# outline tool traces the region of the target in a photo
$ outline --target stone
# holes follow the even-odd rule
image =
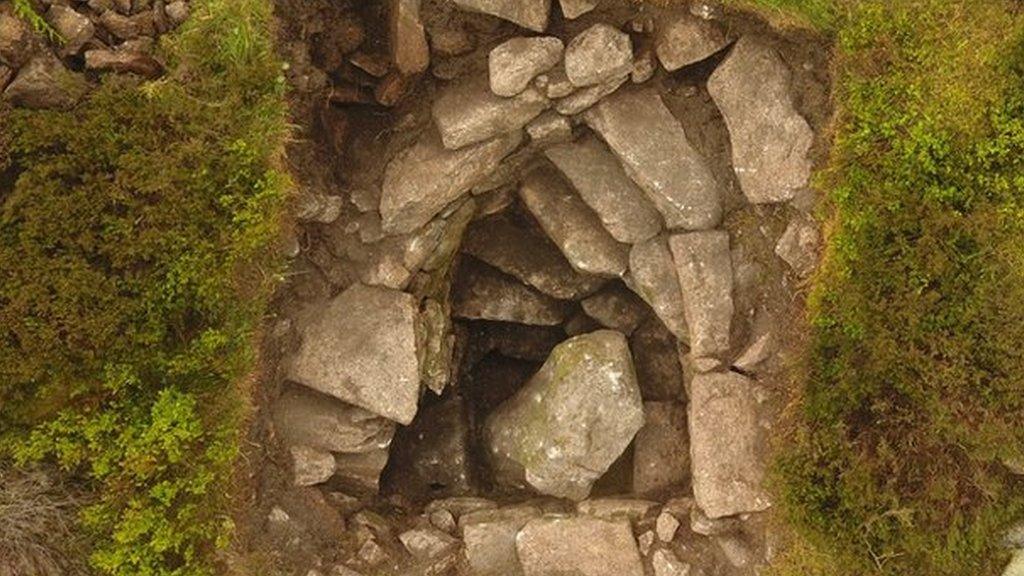
[[[52,4],[46,14],[46,20],[60,36],[63,42],[58,52],[63,56],[76,54],[95,35],[95,26],[88,17],[67,6],[56,4]]]
[[[659,540],[666,543],[670,542],[674,539],[680,524],[679,520],[669,512],[663,512],[656,518],[655,531]]]
[[[4,65],[0,65],[0,93],[7,86],[14,75],[14,71],[8,67]]]
[[[302,343],[288,372],[288,378],[405,425],[410,424],[416,412],[420,389],[419,363],[415,327],[418,305],[412,296],[392,289],[356,284],[325,304],[314,305],[304,326],[299,327]]]
[[[775,247],[775,253],[792,268],[795,273],[802,278],[808,276],[813,272],[817,262],[817,254],[820,243],[820,237],[817,227],[810,218],[803,216],[796,216],[790,221]]]
[[[673,235],[669,240],[682,291],[685,314],[689,328],[689,343],[692,355],[697,358],[718,356],[729,352],[731,322],[734,309],[732,295],[733,279],[728,231],[691,232]]]
[[[397,70],[403,74],[408,75],[417,74],[426,70],[429,65],[430,55],[423,23],[420,16],[420,0],[389,0],[388,4],[391,56]]]
[[[639,494],[649,494],[684,485],[689,477],[690,461],[687,429],[686,408],[681,402],[644,402],[645,423],[634,440],[633,473],[633,492]]]
[[[189,8],[187,3],[182,0],[176,0],[166,5],[165,12],[173,26],[177,26],[183,23],[189,17]]]
[[[642,395],[645,401],[681,400],[684,396],[684,378],[680,358],[678,341],[664,326],[662,322],[655,318],[649,318],[638,327],[630,337],[630,346],[633,353],[634,363]]]
[[[491,50],[488,60],[489,76],[489,85],[492,92],[498,96],[509,97],[515,96],[525,90],[536,76],[550,69],[561,60],[564,49],[562,41],[557,37],[546,36],[542,37],[517,37],[506,41]]]
[[[433,103],[432,115],[445,147],[449,149],[456,149],[512,132],[517,132],[531,120],[548,108],[550,103],[546,96],[531,87],[513,98],[504,98],[491,92],[486,79],[474,78],[446,88]]]
[[[458,545],[458,541],[447,533],[431,526],[416,528],[401,533],[398,537],[407,550],[415,559],[424,560],[437,558],[454,548]]]
[[[727,39],[720,29],[715,25],[688,14],[681,13],[659,25],[655,41],[655,50],[659,60],[664,68],[671,72],[706,59],[727,46]]]
[[[475,41],[469,32],[462,28],[450,27],[442,27],[435,30],[430,30],[429,39],[432,51],[439,55],[448,57],[461,55],[472,51],[475,47]]]
[[[659,236],[633,246],[629,256],[631,277],[637,292],[651,307],[667,329],[679,339],[685,342],[689,339],[682,294],[677,272],[667,240],[663,237]]]
[[[83,75],[67,70],[57,58],[47,52],[35,57],[22,67],[3,93],[4,98],[16,106],[35,109],[67,109],[75,105],[87,91],[87,85]]]
[[[696,0],[690,4],[690,13],[695,16],[707,20],[716,20],[724,17],[724,11],[721,3],[717,0]]]
[[[150,56],[142,53],[121,50],[93,49],[85,51],[85,66],[87,70],[107,71],[136,74],[148,78],[157,78],[163,73],[163,67],[159,62]]]
[[[334,457],[329,452],[311,447],[298,445],[289,448],[292,459],[293,481],[296,486],[309,486],[326,482],[334,474],[336,465]]]
[[[757,367],[771,356],[775,347],[774,340],[771,333],[765,333],[755,339],[741,355],[733,363],[733,367],[742,372],[750,374],[756,373]]]
[[[464,542],[466,558],[474,576],[523,576],[523,571],[516,552],[516,536],[526,523],[540,515],[540,511],[533,507],[523,505],[500,510],[491,510],[469,514],[462,526],[462,537]]]
[[[606,328],[614,329],[629,337],[648,315],[648,308],[638,296],[620,283],[613,283],[595,294],[581,301],[581,305],[586,314],[597,321]]]
[[[574,336],[601,329],[602,325],[582,311],[580,311],[568,319],[564,325],[563,329],[566,335]]]
[[[295,216],[299,220],[324,224],[329,224],[337,220],[341,213],[344,202],[342,196],[322,194],[306,191],[299,194],[299,200]]]
[[[349,57],[349,62],[354,66],[367,73],[375,78],[382,78],[391,70],[391,62],[388,57],[382,54],[359,51]]]
[[[689,423],[693,490],[696,502],[708,517],[714,519],[767,509],[770,504],[767,494],[762,486],[765,475],[764,464],[761,460],[764,440],[758,421],[757,409],[752,380],[732,372],[696,375],[690,385]]]
[[[484,437],[496,479],[500,483],[512,486],[528,485],[544,494],[578,500],[586,499],[592,485],[626,449],[643,422],[642,406],[631,357],[624,337],[617,332],[602,330],[570,338],[558,345],[538,372],[512,397],[490,414],[485,423]]]
[[[396,70],[391,70],[379,82],[374,90],[374,97],[377,102],[384,106],[391,107],[397,105],[410,91],[414,83],[415,77],[403,75]]]
[[[613,79],[628,75],[632,68],[632,44],[629,35],[607,24],[600,23],[592,26],[574,37],[568,44],[565,51],[565,73],[574,86],[583,87],[602,84]]]
[[[641,553],[645,557],[649,555],[654,543],[656,536],[653,531],[647,530],[637,538],[638,548]]]
[[[551,0],[453,0],[455,5],[466,10],[487,14],[510,21],[522,27],[538,32],[543,32],[547,27],[551,4]]]
[[[393,422],[361,408],[344,403],[333,397],[302,386],[287,385],[280,397],[271,404],[271,411],[275,434],[286,444],[307,446],[329,452],[365,452],[389,447],[395,427]]]
[[[532,143],[542,146],[570,141],[572,137],[572,125],[569,118],[549,109],[526,125],[526,131],[530,138]]]
[[[719,187],[706,161],[689,141],[682,127],[655,91],[648,89],[635,92],[621,92],[603,100],[584,114],[587,124],[600,135],[623,164],[626,172],[647,194],[664,217],[668,227],[695,230],[712,228],[718,224],[722,216]]]
[[[336,469],[334,478],[355,491],[376,494],[379,490],[380,476],[388,461],[389,451],[383,448],[366,452],[354,453],[334,453]]]
[[[578,141],[548,148],[544,153],[570,182],[583,200],[597,215],[612,237],[620,242],[634,244],[651,238],[658,233],[662,225],[661,215],[644,194],[626,174],[622,167],[605,145],[590,134]]]
[[[533,520],[526,524],[517,538],[516,548],[525,576],[551,576],[560,574],[582,576],[644,576],[643,565],[628,520],[613,521],[584,516],[570,518],[541,518]]]
[[[0,11],[0,62],[14,69],[18,69],[32,57],[32,32],[24,21],[13,15]]]
[[[423,498],[467,493],[472,488],[472,474],[469,454],[469,427],[465,405],[461,397],[453,395],[440,402],[421,408],[416,419],[410,427],[399,430],[391,451],[390,488],[410,497]]]
[[[484,264],[469,266],[469,270],[459,275],[453,288],[453,313],[455,317],[469,319],[501,321],[543,326],[554,326],[562,323],[567,315],[564,303],[523,284]]]
[[[671,550],[665,549],[659,549],[654,552],[651,562],[654,572],[654,576],[689,576],[690,572],[690,565],[679,560]]]
[[[738,532],[742,529],[742,523],[738,518],[730,517],[714,519],[708,518],[706,514],[698,507],[692,507],[689,512],[691,531],[697,534],[708,536],[716,536]]]
[[[556,111],[561,114],[571,116],[581,113],[590,108],[600,100],[613,93],[626,82],[629,76],[625,75],[600,84],[586,87],[575,91],[567,96],[556,101],[554,105]]]
[[[412,147],[401,153],[386,166],[383,180],[380,208],[383,230],[390,234],[410,232],[425,224],[448,205],[490,174],[505,156],[512,152],[521,142],[522,136],[520,132],[503,135],[488,141],[458,150],[446,150],[435,132],[431,132]]]
[[[1024,576],[1024,550],[1018,550],[1013,555],[1002,576]]]
[[[492,510],[497,508],[497,504],[493,500],[475,496],[454,496],[431,501],[424,507],[424,512],[428,514],[438,510],[445,510],[449,512],[457,518],[461,518],[463,515],[482,510]]]
[[[100,24],[115,37],[122,40],[130,40],[142,36],[150,36],[154,35],[152,16],[151,12],[144,12],[130,16],[126,16],[113,11],[106,11],[100,17]]]
[[[578,513],[610,520],[625,518],[634,523],[643,519],[654,508],[659,504],[654,501],[631,498],[598,498],[585,500],[576,504]]]
[[[550,168],[541,167],[527,174],[519,189],[519,197],[547,234],[559,248],[573,267],[579,272],[601,276],[615,277],[624,274],[628,267],[628,246],[617,242],[605,229],[597,216],[578,195],[574,193],[557,172]]]
[[[559,0],[560,6],[564,17],[571,20],[579,17],[593,10],[597,5],[594,0]]]
[[[540,76],[536,79],[539,81],[543,79],[543,91],[548,98],[554,99],[563,98],[570,95],[575,89],[565,72],[564,65],[559,64],[546,74]]]
[[[439,509],[427,514],[428,521],[433,526],[448,533],[453,533],[457,528],[457,524],[453,514],[449,510]]]
[[[708,81],[708,91],[724,118],[730,137],[734,170],[744,194],[751,203],[781,202],[792,199],[798,191],[807,186],[812,167],[808,154],[813,143],[814,134],[807,122],[795,108],[791,85],[791,72],[776,52],[756,38],[745,36],[738,41],[728,56],[717,68]]]
[[[363,544],[357,552],[358,559],[368,566],[372,567],[381,565],[388,560],[389,556],[387,552],[377,543],[375,539],[369,538]]]
[[[634,61],[630,76],[631,81],[635,84],[640,84],[646,82],[652,78],[656,71],[656,63],[653,55],[649,50],[637,56]]]

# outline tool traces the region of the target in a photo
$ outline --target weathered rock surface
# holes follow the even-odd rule
[[[694,495],[697,503],[710,519],[767,509],[770,503],[762,485],[765,474],[761,455],[763,436],[759,425],[752,381],[736,373],[727,372],[696,375],[691,383],[689,413],[689,423]]]
[[[670,72],[688,65],[704,60],[725,47],[728,43],[724,34],[713,24],[688,14],[680,14],[660,26],[655,42],[656,54],[663,67]]]
[[[639,295],[648,303],[670,332],[682,341],[688,341],[689,337],[683,302],[682,293],[676,268],[667,240],[661,236],[633,245],[629,257],[631,278]]]
[[[664,217],[668,227],[692,230],[712,228],[718,224],[722,215],[719,187],[705,160],[690,143],[682,127],[653,90],[644,90],[636,92],[621,92],[602,101],[585,113],[586,123],[599,133],[623,164],[627,174],[644,190]]]
[[[591,11],[596,7],[597,3],[593,0],[559,0],[563,16],[568,19],[575,19],[582,15]]]
[[[543,32],[547,26],[551,4],[551,0],[453,0],[456,5],[464,9],[491,15],[510,21],[518,25],[536,32]]]
[[[577,504],[578,513],[609,520],[620,519],[627,519],[632,522],[637,522],[644,518],[651,510],[658,506],[657,502],[646,500],[630,498],[599,498],[585,500]]]
[[[664,511],[656,518],[655,531],[659,540],[667,543],[673,540],[680,525],[679,520],[669,512]]]
[[[328,302],[308,311],[310,316],[299,330],[303,341],[288,371],[288,378],[400,423],[408,425],[416,412],[420,389],[420,378],[415,329],[417,306],[415,299],[410,295],[390,289],[356,284]]]
[[[522,576],[523,572],[516,551],[516,536],[525,524],[540,515],[540,510],[529,506],[518,506],[509,508],[472,513],[465,517],[462,527],[462,533],[467,561],[475,576]]]
[[[665,328],[662,322],[656,318],[649,318],[634,331],[630,338],[630,345],[633,355],[635,368],[644,400],[681,400],[684,396],[684,382],[678,342],[675,336]]]
[[[110,71],[124,73],[131,73],[150,78],[154,78],[162,75],[163,67],[159,62],[150,56],[142,53],[120,50],[94,49],[85,51],[85,65],[87,70]]]
[[[532,121],[526,127],[527,133],[530,137],[532,143],[540,145],[548,145],[558,143],[567,142],[572,139],[572,125],[569,118],[550,110],[543,113]]]
[[[573,518],[541,518],[530,521],[523,529],[517,539],[517,551],[525,576],[551,576],[562,575],[595,576],[643,576],[644,572],[641,558],[632,534],[630,523],[626,520],[611,521],[592,517],[581,516]]]
[[[87,85],[82,75],[66,69],[58,59],[48,53],[35,57],[21,68],[4,92],[4,98],[17,106],[36,109],[70,108],[86,93]]]
[[[492,93],[486,78],[473,78],[445,89],[432,104],[432,115],[446,149],[455,149],[487,140],[503,134],[517,131],[551,105],[546,96],[531,87],[511,98],[505,98]]]
[[[775,343],[771,333],[765,333],[756,338],[733,363],[733,366],[744,373],[755,373],[759,365],[766,360],[774,353]]]
[[[333,397],[302,386],[288,385],[282,394],[272,405],[272,417],[276,433],[283,442],[290,445],[303,445],[329,452],[364,452],[388,447],[396,427],[393,422],[358,407],[344,403]]]
[[[587,136],[578,141],[545,149],[545,154],[567,178],[587,205],[596,212],[603,225],[614,238],[620,242],[633,244],[650,238],[657,234],[661,227],[661,216],[645,195],[626,174],[622,167],[606,146],[593,136]]]
[[[334,478],[345,486],[350,487],[356,491],[362,491],[368,493],[378,493],[381,474],[388,461],[389,453],[387,449],[378,449],[373,451],[357,453],[334,453],[336,469]]]
[[[818,230],[813,221],[803,216],[797,216],[792,219],[777,243],[774,252],[781,258],[800,276],[807,276],[814,270],[817,260],[817,253],[820,243],[820,236]]]
[[[5,12],[0,14],[0,62],[16,69],[23,65],[31,58],[32,49],[32,32],[22,20]]]
[[[495,47],[489,54],[489,78],[491,91],[498,96],[511,97],[523,92],[535,77],[551,68],[560,61],[565,47],[559,38],[547,36],[548,37],[520,37],[511,39]]]
[[[498,482],[514,486],[529,485],[543,494],[582,500],[589,494],[592,485],[624,451],[643,422],[642,406],[631,357],[624,337],[616,332],[604,330],[571,338],[560,344],[533,378],[488,417],[485,427],[485,441]]]
[[[534,325],[557,325],[565,321],[566,309],[564,303],[523,284],[488,266],[479,263],[460,275],[453,289],[453,314],[460,318],[502,321]]]
[[[601,23],[596,24],[574,37],[565,49],[565,72],[572,84],[578,87],[597,85],[629,74],[632,67],[632,42],[627,34],[609,25]]]
[[[95,35],[95,27],[88,17],[67,6],[55,4],[50,6],[46,14],[46,20],[60,36],[63,41],[60,50],[60,54],[65,56],[75,54]]]
[[[390,44],[392,60],[399,71],[404,74],[409,75],[423,72],[429,66],[429,49],[423,23],[420,17],[420,8],[421,0],[389,0],[388,6],[390,30]]]
[[[599,84],[586,87],[575,91],[563,98],[556,101],[554,105],[556,111],[562,115],[573,116],[587,110],[599,101],[614,92],[625,83],[629,76],[624,75]]]
[[[671,550],[665,549],[659,549],[653,553],[651,562],[654,572],[654,576],[689,576],[690,572],[690,565],[679,560]]]
[[[733,279],[728,231],[700,231],[673,235],[669,242],[677,269],[690,336],[689,343],[693,356],[697,358],[721,355],[729,351],[731,322],[734,309],[732,297]]]
[[[428,526],[408,530],[402,533],[398,537],[407,550],[414,558],[422,560],[437,558],[458,546],[458,540],[446,533],[436,528]]]
[[[334,457],[326,451],[306,446],[290,446],[289,450],[292,460],[293,482],[296,486],[310,486],[326,482],[334,474],[336,465]]]
[[[639,494],[647,494],[685,483],[689,476],[690,470],[689,446],[687,440],[686,406],[677,402],[644,402],[645,423],[634,440],[633,473],[633,492]]]
[[[403,494],[412,497],[433,497],[466,493],[472,487],[472,473],[469,455],[469,429],[466,410],[461,397],[451,396],[442,402],[422,408],[412,426],[398,431],[390,456],[394,463],[389,470],[390,486]]]
[[[436,133],[430,132],[416,144],[393,159],[385,169],[380,207],[383,230],[390,234],[410,232],[425,224],[445,207],[486,177],[497,167],[501,160],[518,146],[522,139],[521,132],[506,134],[485,142],[458,150],[449,150],[444,148]]]
[[[812,167],[808,154],[813,142],[814,134],[807,122],[795,108],[791,91],[791,72],[776,52],[756,38],[743,37],[736,44],[725,61],[720,64],[708,81],[708,90],[721,112],[728,128],[732,145],[733,166],[742,189],[749,201],[756,203],[778,202],[792,199],[798,190],[807,185]]]
[[[586,313],[605,327],[616,330],[628,336],[648,317],[649,309],[639,297],[620,283],[614,283],[582,301],[581,306]]]
[[[574,193],[557,172],[547,167],[541,167],[527,174],[519,189],[519,196],[527,208],[575,269],[583,273],[613,277],[623,275],[628,267],[628,246],[617,242],[603,226],[597,216],[578,195]]]

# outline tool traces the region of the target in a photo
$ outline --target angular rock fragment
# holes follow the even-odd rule
[[[283,393],[272,405],[271,409],[275,432],[284,443],[292,445],[302,445],[330,452],[365,452],[388,447],[396,427],[393,422],[358,407],[347,404],[327,395],[302,386],[288,385]]]
[[[549,72],[538,77],[538,88],[541,88],[547,97],[552,99],[563,98],[569,95],[575,90],[575,86],[570,82],[565,72],[564,65],[558,65]],[[542,78],[544,82],[539,82]]]
[[[175,27],[183,23],[189,17],[189,8],[187,3],[183,0],[176,0],[166,5],[165,11],[172,25]]]
[[[659,27],[655,42],[655,51],[663,67],[670,72],[705,59],[727,46],[728,42],[722,31],[713,24],[688,14],[679,14]]]
[[[452,396],[440,402],[421,409],[413,425],[398,431],[390,457],[392,463],[387,474],[389,486],[402,494],[412,497],[433,497],[466,493],[472,487],[472,474],[469,457],[469,428],[464,403],[460,396]]]
[[[565,321],[566,309],[564,303],[539,292],[483,264],[479,264],[460,274],[453,289],[453,314],[460,318],[502,321],[534,325],[557,325]]]
[[[512,22],[518,25],[536,32],[543,32],[547,26],[550,10],[551,0],[453,0],[456,5],[463,9],[495,16]]]
[[[689,337],[684,308],[682,293],[677,272],[667,240],[663,237],[656,237],[633,246],[629,256],[631,278],[638,294],[648,303],[670,332],[683,341],[688,341]]]
[[[775,247],[775,253],[781,258],[801,277],[808,276],[813,271],[817,261],[817,253],[820,242],[820,237],[817,227],[808,217],[798,216],[791,220]]]
[[[770,357],[774,350],[774,340],[771,333],[765,333],[756,338],[740,356],[733,363],[733,367],[744,373],[754,373],[759,365]]]
[[[526,127],[527,133],[530,137],[532,143],[540,145],[547,145],[570,141],[572,137],[572,125],[569,118],[551,110],[543,113],[532,121]]]
[[[642,396],[646,400],[656,401],[663,400],[681,400],[684,396],[684,383],[678,341],[664,326],[662,322],[655,318],[649,318],[638,327],[630,337],[630,343]]]
[[[311,447],[298,445],[289,448],[292,459],[293,483],[297,486],[311,486],[325,482],[334,474],[336,464],[333,456],[329,452]]]
[[[524,91],[535,77],[553,67],[561,58],[565,46],[559,38],[549,37],[521,37],[508,40],[491,50],[488,61],[490,90],[497,96],[512,97]]]
[[[604,520],[592,517],[581,516],[573,518],[541,518],[530,521],[523,529],[517,539],[517,551],[525,576],[549,576],[565,574],[584,576],[644,576],[643,564],[628,520]]]
[[[85,51],[85,65],[87,70],[110,71],[124,73],[131,73],[150,78],[156,78],[163,73],[163,66],[152,57],[142,53],[119,50],[94,49]]]
[[[419,363],[415,330],[417,304],[411,295],[389,289],[356,284],[325,304],[320,304],[306,312],[309,316],[298,330],[302,337],[302,343],[288,371],[288,378],[400,423],[408,425],[416,412],[420,389]]]
[[[475,79],[448,87],[434,102],[432,108],[432,115],[445,147],[449,149],[456,149],[519,130],[549,106],[549,99],[532,87],[511,98],[505,98],[491,93],[487,79]]]
[[[608,328],[616,330],[628,336],[642,323],[649,313],[649,309],[638,296],[620,283],[614,283],[582,301],[581,305],[583,309],[589,316]]]
[[[757,408],[752,381],[736,372],[697,374],[691,383],[688,422],[689,420],[693,488],[696,502],[710,519],[764,510],[771,504],[762,486],[765,475],[761,454],[764,440],[762,431],[758,423]]]
[[[671,542],[674,538],[680,524],[679,520],[669,512],[663,512],[657,517],[655,530],[659,540],[663,542]]]
[[[60,61],[49,53],[46,53],[35,57],[21,68],[4,92],[4,98],[17,106],[35,109],[65,109],[74,106],[88,89],[83,75],[67,70]]]
[[[543,494],[581,500],[588,495],[592,485],[624,451],[643,422],[642,406],[631,359],[624,336],[616,332],[603,330],[572,338],[560,344],[533,378],[488,417],[485,426],[485,441],[497,482],[513,486],[529,485]]]
[[[779,202],[792,199],[797,191],[807,186],[812,166],[808,154],[813,142],[814,134],[807,122],[795,108],[791,85],[791,72],[776,52],[756,38],[744,37],[739,40],[723,63],[719,65],[708,81],[708,91],[723,115],[730,135],[734,170],[745,195],[753,203]]]
[[[626,518],[632,522],[638,522],[659,504],[653,501],[629,498],[598,498],[585,500],[577,504],[578,513],[609,520]]]
[[[389,0],[388,7],[390,23],[390,38],[391,56],[396,68],[403,74],[409,75],[423,72],[429,66],[429,49],[423,24],[420,17],[420,0]]]
[[[458,540],[446,533],[436,528],[428,526],[427,527],[415,528],[401,533],[398,537],[409,553],[415,558],[421,560],[438,558],[458,545]]]
[[[563,16],[570,20],[575,19],[582,15],[591,11],[596,7],[597,3],[593,0],[559,0]]]
[[[534,217],[576,270],[585,273],[611,277],[623,275],[628,267],[628,247],[616,241],[605,229],[597,216],[582,199],[571,190],[558,173],[546,166],[533,171],[524,178],[519,190],[520,198]]]
[[[524,505],[504,509],[475,512],[463,517],[462,530],[466,557],[473,574],[477,576],[523,576],[523,571],[516,552],[516,536],[525,524],[540,515],[540,510]]]
[[[613,79],[628,75],[632,67],[632,42],[627,34],[609,25],[601,23],[596,24],[574,37],[565,49],[565,72],[572,84],[578,87],[590,86],[604,83]]]
[[[53,28],[60,36],[63,42],[59,53],[64,56],[75,54],[95,35],[95,27],[88,17],[67,6],[55,4],[50,6],[46,14],[46,19]]]
[[[556,111],[561,114],[571,116],[581,113],[591,107],[599,101],[614,92],[625,83],[629,76],[624,75],[596,85],[586,87],[575,91],[567,96],[556,101],[554,105]]]
[[[435,133],[431,132],[412,147],[401,153],[387,165],[384,175],[380,208],[383,230],[390,234],[411,232],[426,223],[445,207],[486,177],[497,167],[501,160],[518,146],[522,138],[521,132],[506,134],[485,142],[458,150],[446,150]]]
[[[668,549],[659,549],[653,553],[651,562],[654,572],[654,576],[690,576],[690,565],[680,561],[672,551]]]
[[[568,179],[580,196],[597,214],[604,226],[613,237],[620,242],[633,244],[653,237],[661,228],[661,216],[645,195],[626,174],[617,160],[602,142],[589,135],[575,142],[546,149],[544,153]]]
[[[142,12],[128,17],[113,10],[106,10],[100,17],[100,24],[113,35],[122,40],[129,40],[143,36],[150,36],[154,35],[152,12]]]
[[[445,498],[432,501],[425,507],[424,512],[428,514],[438,510],[445,510],[449,512],[457,518],[469,513],[482,510],[492,510],[497,508],[497,504],[493,501],[485,498],[474,496],[458,496]]]
[[[626,172],[647,194],[664,217],[669,228],[682,228],[691,230],[712,228],[718,224],[722,215],[719,187],[705,160],[690,143],[682,127],[653,90],[643,90],[636,92],[621,92],[603,100],[584,114],[587,124],[601,136],[624,165]]]
[[[739,518],[733,517],[729,517],[717,519],[709,519],[700,508],[695,506],[690,509],[690,523],[691,531],[697,534],[708,536],[716,536],[740,531],[742,528],[742,523]]]
[[[0,16],[0,62],[16,69],[20,67],[30,59],[32,54],[32,33],[27,24],[16,16],[3,12]]]
[[[681,402],[644,402],[645,424],[637,434],[634,443],[633,470],[633,492],[639,494],[649,494],[675,486],[683,486],[690,474],[690,460],[687,433],[686,408]]]
[[[649,50],[637,56],[634,60],[633,67],[630,74],[631,81],[636,84],[640,84],[649,80],[654,76],[657,64],[656,64],[653,53]]]
[[[734,309],[732,297],[733,279],[728,231],[700,231],[673,235],[669,242],[676,266],[682,292],[686,319],[689,327],[689,343],[692,355],[697,358],[721,355],[729,351],[731,322]]]

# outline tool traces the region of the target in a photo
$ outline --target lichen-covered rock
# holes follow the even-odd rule
[[[287,445],[303,445],[329,452],[364,452],[389,447],[395,428],[394,423],[359,407],[347,404],[333,397],[302,386],[288,385],[282,394],[270,407],[276,435]]]
[[[408,425],[416,413],[420,389],[420,375],[415,326],[418,307],[413,296],[395,290],[356,284],[325,304],[313,304],[314,308],[306,311],[308,316],[298,330],[302,337],[302,343],[288,371],[288,378],[392,420]]]
[[[680,340],[688,341],[689,337],[679,279],[667,240],[660,236],[634,245],[630,252],[630,273],[633,284],[638,293],[651,307],[671,333]]]
[[[36,109],[65,109],[74,106],[84,95],[87,90],[87,83],[81,74],[67,70],[57,58],[47,52],[35,57],[22,67],[4,91],[4,98],[17,106]]]
[[[637,494],[649,494],[672,487],[683,486],[690,474],[690,460],[687,434],[686,407],[680,402],[644,402],[645,424],[637,434],[634,443],[633,470],[633,492]]]
[[[505,98],[492,93],[486,78],[473,78],[467,81],[446,88],[433,103],[432,115],[445,147],[449,149],[456,149],[512,132],[517,132],[550,105],[549,99],[535,89],[529,88],[511,98]]]
[[[397,69],[402,73],[408,75],[420,73],[427,69],[429,62],[429,49],[423,23],[420,17],[420,0],[389,0],[388,6],[390,29],[390,43],[392,59]]]
[[[525,524],[531,520],[540,516],[540,510],[531,506],[515,506],[509,508],[476,512],[464,516],[461,522],[466,558],[474,576],[523,576],[523,571],[516,552],[516,536]]]
[[[588,576],[644,576],[643,564],[628,520],[605,520],[593,517],[581,516],[569,518],[546,517],[533,520],[526,524],[517,539],[517,551],[525,576],[550,576],[561,575]]]
[[[659,60],[664,68],[669,71],[674,71],[685,66],[705,59],[727,46],[727,39],[720,29],[713,24],[688,14],[679,14],[659,26],[655,42],[655,49]]]
[[[536,32],[543,32],[547,27],[551,4],[551,0],[453,0],[456,5],[464,9],[491,15],[510,21],[518,25]]]
[[[794,107],[790,70],[775,51],[756,38],[743,36],[735,45],[727,58],[718,67],[708,81],[708,91],[723,115],[730,137],[734,170],[745,195],[753,203],[781,202],[792,199],[797,191],[807,186],[812,166],[808,154],[813,142],[814,134],[807,122]]]
[[[689,330],[689,343],[692,355],[696,358],[719,356],[729,351],[731,323],[734,310],[732,295],[733,277],[728,231],[700,231],[673,235],[669,241],[682,291],[685,314]]]
[[[604,83],[613,79],[628,75],[632,67],[632,42],[627,34],[607,24],[598,23],[577,35],[569,42],[565,52],[565,72],[572,84],[578,87],[590,86]]]
[[[499,482],[514,486],[529,485],[541,493],[578,500],[586,498],[592,485],[624,451],[643,422],[642,406],[631,357],[624,337],[616,332],[603,330],[571,338],[557,346],[543,366],[518,393],[496,409],[488,418],[485,425],[485,441],[496,478]]]
[[[519,37],[508,40],[491,50],[488,61],[489,71],[489,83],[491,91],[498,96],[511,97],[523,92],[535,77],[551,68],[560,61],[564,48],[562,41],[558,37]]]
[[[501,321],[544,326],[560,325],[566,317],[566,307],[564,303],[519,282],[484,264],[466,263],[469,269],[459,275],[453,289],[452,301],[453,315],[459,318]]]

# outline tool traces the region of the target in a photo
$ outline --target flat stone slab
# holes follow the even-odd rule
[[[634,245],[630,252],[630,273],[633,284],[639,295],[648,303],[670,332],[682,341],[689,341],[689,336],[680,284],[675,264],[666,238],[660,236]]]
[[[670,72],[706,59],[727,46],[728,42],[721,30],[713,23],[685,13],[682,13],[659,24],[655,42],[655,51],[663,67]]]
[[[673,235],[669,240],[682,292],[684,308],[690,335],[689,340],[692,355],[696,358],[717,356],[729,352],[731,321],[734,310],[732,295],[733,275],[728,232],[719,230],[684,233]]]
[[[551,5],[551,0],[453,0],[454,4],[463,9],[495,16],[512,22],[518,25],[536,32],[543,32],[547,26]]]
[[[544,153],[568,179],[587,205],[596,212],[603,225],[613,237],[620,242],[632,244],[646,240],[656,235],[662,227],[662,217],[644,193],[626,174],[621,165],[608,148],[596,138],[588,135],[578,141],[548,148]]]
[[[771,504],[762,486],[766,472],[762,458],[763,432],[759,425],[753,387],[756,383],[743,376],[732,372],[697,374],[691,383],[689,411],[689,423],[694,497],[697,503],[710,519],[764,510]]]
[[[272,417],[277,435],[285,444],[302,445],[329,452],[364,452],[388,446],[394,433],[395,425],[392,421],[304,386],[288,385],[283,393],[272,405]]]
[[[595,292],[605,283],[606,279],[577,272],[553,243],[549,240],[517,226],[500,216],[475,222],[470,225],[463,240],[462,251],[512,276],[548,295],[560,299],[579,299]]]
[[[449,149],[456,149],[490,139],[503,134],[518,131],[551,105],[548,98],[532,87],[511,98],[505,98],[492,93],[487,78],[475,78],[447,87],[435,100],[432,107],[432,115],[445,147]]]
[[[562,323],[566,316],[566,308],[564,303],[540,292],[484,264],[478,264],[461,273],[453,288],[453,315],[460,318],[502,321],[533,325],[557,325]]]
[[[690,476],[690,461],[686,413],[686,406],[679,402],[644,402],[645,424],[638,433],[634,442],[633,475],[633,492],[639,494],[648,494],[683,485]]]
[[[812,167],[808,154],[814,139],[813,130],[795,108],[792,94],[790,70],[774,50],[753,37],[743,37],[735,45],[728,56],[718,67],[708,81],[708,91],[722,113],[730,135],[734,169],[744,194],[753,203],[781,202],[792,199],[797,191],[807,186]]]
[[[599,84],[630,74],[633,62],[632,45],[629,35],[607,24],[600,23],[592,26],[574,37],[568,44],[565,51],[565,71],[571,83],[579,88]]]
[[[621,276],[628,267],[628,246],[617,242],[604,227],[594,211],[571,189],[557,172],[547,167],[541,167],[529,173],[524,179],[519,189],[519,194],[522,201],[547,234],[559,248],[573,267],[583,273],[612,277]]]
[[[408,426],[416,413],[420,390],[420,374],[415,330],[417,305],[413,296],[392,289],[366,286],[357,283],[325,304],[317,304],[315,309],[308,310],[309,316],[297,329],[303,340],[288,371],[287,378]]]
[[[467,515],[462,523],[462,533],[467,561],[475,576],[523,576],[523,570],[516,553],[516,536],[526,523],[540,516],[541,512],[536,508],[528,506],[518,506],[504,509],[475,512]]]
[[[628,346],[622,334],[606,329],[571,338],[556,346],[543,366],[515,395],[497,408],[485,421],[485,441],[497,482],[512,486],[531,486],[543,494],[579,500],[587,497],[593,484],[622,454],[643,422],[641,399]]]
[[[500,163],[502,159],[516,148],[522,140],[521,132],[509,133],[485,142],[458,150],[447,150],[442,144],[436,133],[430,132],[415,145],[401,153],[387,165],[383,178],[380,210],[383,230],[390,235],[411,232],[428,222],[448,205],[486,178]]]
[[[508,40],[491,50],[488,61],[490,89],[496,96],[511,97],[524,91],[535,77],[551,68],[560,61],[564,50],[563,42],[557,37],[521,37]]]
[[[722,218],[719,187],[705,160],[689,141],[682,127],[654,90],[646,89],[633,92],[620,92],[603,100],[584,114],[587,124],[600,135],[623,164],[626,172],[647,194],[664,217],[668,227],[695,230],[714,228]]]
[[[538,518],[527,523],[517,538],[517,551],[525,576],[644,576],[643,564],[628,520],[605,520],[593,517],[580,516],[572,518]]]

